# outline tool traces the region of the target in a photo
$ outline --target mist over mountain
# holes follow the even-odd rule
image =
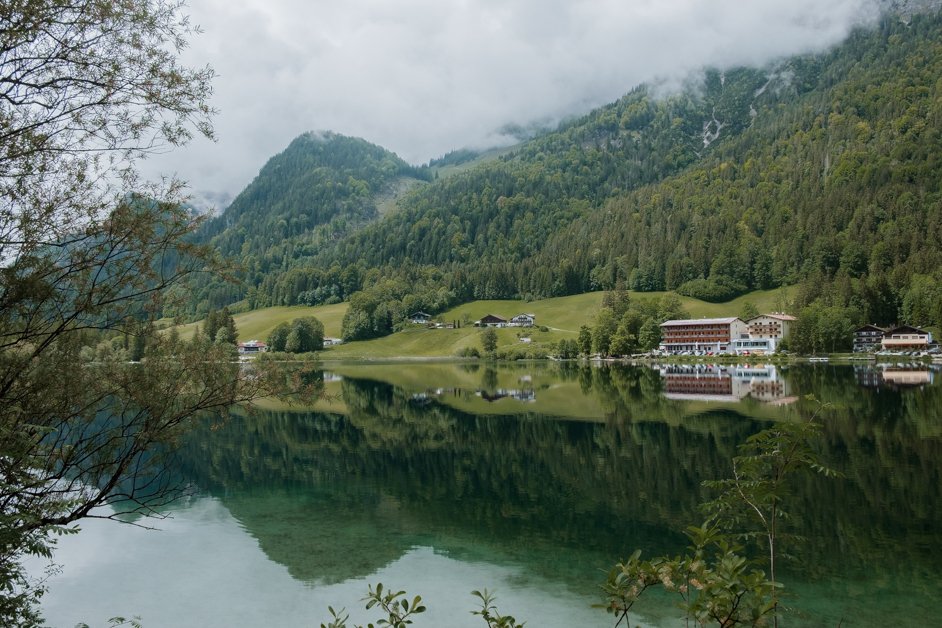
[[[816,302],[854,309],[854,315],[873,322],[893,322],[915,311],[913,290],[934,290],[939,281],[942,212],[939,195],[942,166],[942,22],[936,12],[888,13],[875,27],[861,28],[829,52],[794,56],[760,68],[707,69],[677,92],[655,85],[640,85],[618,100],[500,152],[457,151],[423,168],[414,168],[379,147],[343,136],[302,136],[270,163],[203,236],[225,253],[236,256],[245,270],[243,287],[198,286],[191,312],[244,299],[246,307],[336,302],[362,291],[392,309],[383,315],[392,321],[410,307],[432,311],[474,298],[549,297],[624,286],[643,291],[669,289],[718,302],[753,289],[802,284],[797,308]]]

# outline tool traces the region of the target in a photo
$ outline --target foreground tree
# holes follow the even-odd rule
[[[144,184],[134,165],[149,153],[184,143],[196,133],[211,137],[209,98],[212,70],[183,68],[177,58],[192,30],[176,1],[153,0],[0,0],[0,281],[0,626],[36,625],[40,620],[36,606],[43,588],[25,574],[19,562],[27,554],[49,555],[56,534],[71,530],[74,523],[86,517],[112,517],[121,512],[146,510],[170,496],[171,481],[160,463],[192,418],[262,393],[271,381],[259,370],[250,378],[230,361],[231,350],[209,342],[181,343],[174,335],[160,336],[152,322],[161,312],[169,290],[191,274],[214,267],[207,253],[181,242],[194,227],[194,218],[180,206],[180,183]],[[128,365],[124,352],[91,351],[99,342],[123,337],[144,364]]]
[[[630,626],[630,613],[647,589],[659,587],[678,595],[685,619],[698,625],[716,625],[721,627],[778,625],[781,613],[779,589],[783,587],[776,577],[777,560],[781,555],[782,525],[786,519],[784,504],[790,492],[789,480],[797,473],[814,472],[834,477],[835,472],[822,464],[814,445],[820,431],[816,412],[810,419],[792,423],[779,423],[752,436],[739,448],[739,455],[732,460],[732,478],[703,483],[720,494],[702,506],[709,516],[701,527],[689,526],[686,533],[691,542],[686,554],[676,557],[657,557],[649,561],[642,560],[640,551],[613,567],[603,588],[607,599],[605,608],[616,616],[618,626],[623,622]],[[765,560],[747,558],[745,550],[754,543],[765,554]]]

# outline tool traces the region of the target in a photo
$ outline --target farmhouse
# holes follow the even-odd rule
[[[495,327],[502,328],[508,326],[508,321],[505,319],[495,315],[489,314],[474,323],[474,326],[479,327]]]
[[[412,324],[427,324],[431,319],[433,315],[423,312],[419,311],[414,313],[410,315],[409,320]]]
[[[534,326],[536,316],[533,314],[528,314],[519,314],[513,317],[510,321],[509,326],[518,327],[530,327]]]

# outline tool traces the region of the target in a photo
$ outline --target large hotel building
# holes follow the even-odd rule
[[[747,324],[738,317],[728,318],[698,319],[672,320],[661,323],[662,336],[661,350],[671,353],[676,353],[686,351],[704,351],[716,353],[727,352],[734,352],[733,340],[747,335],[748,329]]]

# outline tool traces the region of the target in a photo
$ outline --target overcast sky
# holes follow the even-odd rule
[[[213,102],[220,112],[215,120],[218,142],[199,141],[148,163],[148,173],[177,174],[187,180],[196,198],[210,198],[221,206],[250,182],[269,157],[284,149],[293,138],[307,130],[329,130],[363,138],[392,150],[411,163],[420,164],[456,148],[493,146],[502,140],[495,131],[506,124],[554,120],[613,101],[639,83],[655,80],[672,82],[702,67],[762,64],[784,55],[826,48],[843,39],[853,26],[873,20],[873,0],[189,0],[189,14],[205,31],[193,39],[185,57],[190,64],[214,66],[218,74]]]

